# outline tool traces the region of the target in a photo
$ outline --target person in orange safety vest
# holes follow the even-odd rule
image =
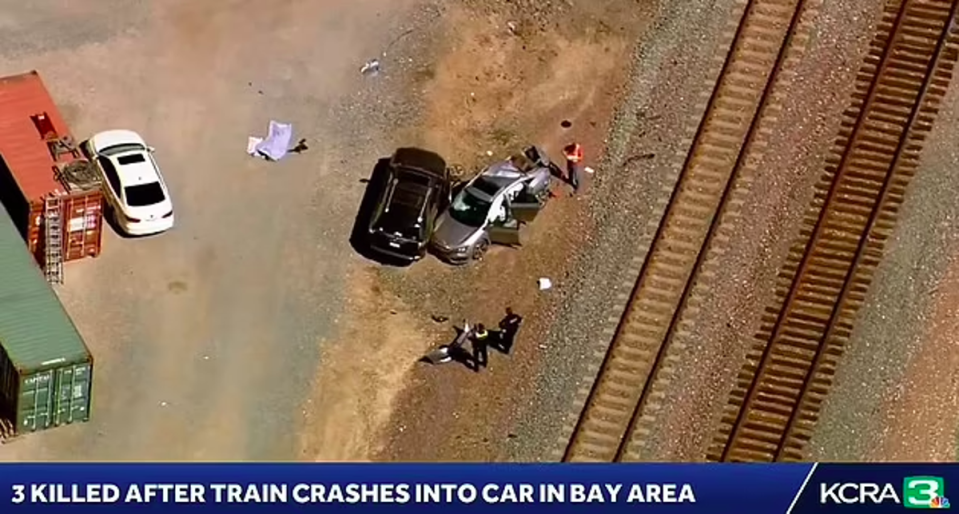
[[[581,178],[584,155],[583,149],[581,145],[575,142],[568,145],[564,148],[564,152],[567,163],[567,178],[573,189],[574,194],[578,193]]]

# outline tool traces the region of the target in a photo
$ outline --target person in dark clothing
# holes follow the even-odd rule
[[[504,353],[509,353],[514,343],[515,337],[524,318],[514,313],[511,307],[506,307],[506,315],[499,323],[500,331],[498,345],[500,350]]]
[[[471,338],[471,342],[473,353],[473,357],[474,371],[479,372],[480,368],[488,366],[488,342],[489,334],[483,324],[477,324],[474,330]]]

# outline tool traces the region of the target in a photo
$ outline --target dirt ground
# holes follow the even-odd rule
[[[0,32],[0,74],[39,70],[79,139],[109,128],[132,128],[154,145],[177,211],[177,228],[158,237],[125,241],[108,232],[100,258],[68,264],[61,297],[96,358],[92,422],[22,439],[0,449],[2,460],[292,460],[300,457],[299,432],[323,346],[334,340],[346,297],[357,292],[347,277],[352,262],[358,262],[347,241],[362,186],[359,181],[394,145],[382,105],[396,98],[389,70],[375,79],[361,75],[358,68],[406,30],[429,25],[436,12],[428,2],[375,0],[277,1],[268,6],[244,0],[212,3],[180,1],[154,3],[70,2],[45,0],[29,3],[0,2],[0,25],[18,28]],[[248,135],[263,135],[271,119],[293,123],[295,134],[309,139],[310,151],[274,164],[244,154]],[[323,396],[310,414],[328,412]],[[398,60],[383,57],[384,66],[399,68]],[[403,113],[389,110],[404,124]]]
[[[498,158],[526,143],[537,143],[559,160],[561,147],[572,140],[583,142],[592,163],[598,162],[610,119],[620,100],[632,44],[642,29],[643,4],[611,1],[580,7],[541,11],[521,5],[513,9],[482,10],[472,4],[451,13],[450,40],[426,89],[429,100],[425,118],[425,141],[472,171],[492,158],[479,152],[490,151]],[[387,435],[391,440],[377,459],[408,460],[487,460],[504,458],[501,441],[508,437],[514,409],[525,403],[521,393],[541,370],[538,356],[551,309],[557,307],[550,291],[538,291],[537,277],[549,277],[557,288],[565,287],[569,262],[594,231],[583,211],[585,200],[568,197],[568,186],[557,184],[555,197],[527,231],[522,249],[497,248],[480,265],[465,269],[451,269],[433,260],[403,273],[382,273],[384,279],[397,294],[418,305],[421,318],[440,314],[458,325],[463,318],[495,327],[509,306],[526,318],[512,357],[491,350],[491,365],[479,376],[460,364],[437,367],[419,363],[411,371],[412,386],[399,398]],[[449,323],[435,327],[432,345],[447,342],[455,333]],[[560,127],[563,119],[573,123],[569,130]],[[446,291],[437,291],[439,282],[447,285]]]
[[[404,363],[414,362],[420,357],[424,342],[423,335],[427,330],[401,301],[381,289],[372,270],[367,268],[356,270],[357,275],[349,279],[352,289],[347,300],[348,318],[344,320],[340,338],[352,344],[330,345],[323,359],[336,365],[321,370],[304,412],[304,420],[309,429],[301,432],[301,457],[306,460],[321,461],[363,460],[384,448],[375,436],[389,420],[397,391],[404,387],[409,368]],[[323,407],[320,412],[309,407],[314,405]]]
[[[573,138],[585,144],[589,161],[597,160],[603,138],[644,7],[628,1],[542,7],[534,2],[467,1],[439,6],[419,1],[279,2],[265,15],[248,16],[249,1],[216,6],[177,1],[138,10],[97,3],[73,3],[69,13],[53,0],[4,10],[4,24],[30,28],[0,37],[0,73],[39,69],[78,137],[121,126],[138,130],[156,147],[179,214],[176,229],[159,237],[125,241],[108,232],[101,258],[69,265],[61,297],[97,358],[93,421],[0,448],[3,460],[364,460],[388,454],[396,446],[381,436],[417,393],[402,391],[425,376],[416,358],[449,335],[449,327],[432,324],[427,314],[442,309],[451,317],[496,318],[507,302],[526,315],[545,298],[535,290],[535,276],[549,276],[562,287],[564,261],[582,240],[581,202],[561,194],[539,218],[522,251],[495,249],[481,266],[456,271],[431,260],[407,270],[386,270],[355,255],[346,243],[363,185],[374,162],[400,144],[420,144],[441,152],[467,171],[528,143],[542,144],[556,159],[562,146]],[[270,119],[293,122],[296,133],[309,139],[312,151],[271,165],[244,155],[245,137],[261,133]],[[378,55],[384,71],[373,78],[358,74],[359,64]],[[463,371],[449,366],[431,378],[464,380]],[[477,283],[481,290],[462,302]],[[65,16],[70,24],[50,24]]]
[[[321,360],[348,364],[322,367],[315,383],[315,398],[330,394],[353,409],[307,421],[302,457],[320,460],[340,460],[461,458],[438,448],[422,447],[419,443],[453,427],[459,414],[445,411],[447,404],[464,402],[451,392],[460,386],[499,380],[517,375],[516,365],[533,366],[530,348],[523,348],[516,364],[491,364],[489,377],[477,377],[460,365],[432,369],[416,360],[455,334],[450,323],[439,324],[430,320],[435,313],[457,323],[465,317],[494,326],[508,303],[524,315],[541,307],[545,300],[536,288],[536,277],[549,276],[561,287],[564,262],[580,240],[578,233],[589,229],[578,220],[581,201],[567,197],[568,188],[559,185],[554,199],[526,234],[522,250],[494,248],[480,265],[455,270],[431,258],[408,269],[387,269],[371,263],[353,271],[375,293],[350,296],[354,308],[342,337],[369,345],[362,353],[336,344]],[[447,5],[439,32],[443,44],[434,49],[435,59],[413,70],[414,87],[422,88],[423,110],[420,124],[402,131],[404,139],[441,152],[450,162],[468,173],[527,144],[540,144],[557,160],[562,146],[574,139],[598,151],[625,71],[620,64],[634,36],[631,19],[623,17],[624,2],[609,2],[571,11],[564,7],[542,11],[529,6],[492,2],[465,2]],[[488,429],[496,431],[497,412],[490,412]],[[409,442],[392,437],[407,434],[414,439]],[[565,119],[573,124],[568,130],[560,126]],[[579,18],[578,25],[562,21]],[[516,400],[504,395],[503,404]]]
[[[92,423],[53,431],[0,447],[0,460],[461,460],[484,461],[514,459],[503,442],[554,435],[516,428],[527,412],[546,404],[538,383],[550,370],[546,344],[561,314],[581,309],[565,294],[576,282],[600,303],[615,296],[609,285],[572,264],[596,243],[601,227],[615,240],[634,238],[634,232],[599,226],[598,219],[630,217],[638,226],[650,223],[621,197],[652,205],[670,189],[652,178],[668,171],[660,154],[680,154],[675,132],[689,120],[670,104],[687,105],[703,82],[681,57],[644,56],[668,64],[672,78],[656,86],[663,110],[642,119],[641,151],[615,167],[631,184],[603,184],[622,195],[593,196],[603,170],[587,177],[584,197],[572,198],[565,184],[529,228],[520,249],[494,248],[480,264],[455,269],[430,258],[409,268],[387,268],[356,255],[347,242],[372,164],[402,144],[428,146],[468,173],[529,143],[539,144],[557,161],[562,147],[573,139],[585,145],[588,164],[599,167],[615,112],[622,104],[637,42],[654,35],[656,0],[596,0],[591,2],[376,0],[277,0],[268,12],[248,0],[212,5],[178,0],[151,7],[121,8],[117,1],[73,1],[65,12],[59,0],[39,0],[27,6],[0,0],[0,51],[0,74],[39,69],[78,137],[121,126],[138,130],[155,146],[176,204],[179,226],[164,236],[130,241],[108,233],[101,258],[68,265],[61,297],[97,359]],[[757,303],[752,289],[777,266],[770,236],[788,216],[783,206],[805,206],[799,184],[822,156],[810,149],[829,139],[827,113],[842,102],[840,93],[815,98],[819,105],[787,109],[783,140],[793,145],[769,169],[791,168],[761,184],[771,200],[760,204],[752,239],[729,257],[749,262],[725,278],[742,294],[720,305],[701,329],[730,339],[747,325],[744,305]],[[417,360],[432,348],[449,341],[462,318],[495,326],[507,305],[526,318],[512,356],[491,351],[489,368],[478,374],[457,364],[434,367]],[[691,359],[704,388],[683,392],[669,425],[708,427],[714,406],[724,397],[717,376],[739,369]],[[929,387],[947,397],[949,383],[924,383],[919,369],[952,361],[933,357],[949,345],[955,299],[946,287],[928,349],[912,365],[905,414]],[[296,134],[308,138],[311,151],[274,164],[252,159],[243,152],[248,135],[261,135],[270,119],[293,122]],[[828,50],[797,90],[840,81],[857,68],[855,33],[837,39],[829,32],[815,44]],[[664,440],[657,459],[697,459],[707,433],[678,430]],[[824,10],[827,27],[869,25],[860,5],[842,2]],[[900,434],[923,433],[915,419],[890,408],[889,421]],[[709,0],[682,8],[707,18],[721,14],[720,3]],[[717,31],[696,33],[681,25],[680,33],[708,48]],[[384,65],[380,75],[362,76],[358,67],[374,56]],[[574,361],[596,350],[591,345],[549,357]],[[905,436],[884,442],[891,458],[912,439]],[[947,458],[946,446],[931,447],[928,458]],[[552,279],[552,290],[537,290],[539,276]],[[718,344],[702,355],[728,355]],[[581,375],[555,378],[576,384]]]
[[[959,427],[959,415],[956,408],[959,404],[959,376],[955,372],[959,367],[959,354],[955,351],[959,326],[959,267],[954,262],[932,295],[933,310],[917,353],[909,361],[905,370],[905,378],[886,402],[884,429],[869,458],[881,461],[955,462],[957,455],[957,431]]]

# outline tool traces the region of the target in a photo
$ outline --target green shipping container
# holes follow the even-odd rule
[[[45,280],[6,210],[0,206],[0,415],[1,435],[8,437],[88,420],[90,415],[93,357],[49,284]]]

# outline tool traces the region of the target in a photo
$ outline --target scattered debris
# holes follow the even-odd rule
[[[571,122],[568,120],[563,120],[560,124],[562,128],[568,129],[569,128],[572,126],[572,122]]]
[[[589,174],[593,174],[595,171],[593,168],[589,167],[585,167],[585,171]]]
[[[621,166],[626,167],[635,162],[642,160],[647,160],[651,159],[655,157],[655,153],[643,153],[645,154],[634,155],[627,157]]]
[[[380,63],[378,59],[371,59],[364,64],[360,69],[360,73],[364,75],[371,76],[376,76],[379,72],[381,67]]]
[[[250,155],[261,157],[270,161],[277,161],[281,159],[288,153],[290,144],[292,137],[292,124],[286,124],[270,120],[267,138],[250,137],[248,140],[248,146],[247,150]]]
[[[491,157],[492,155],[493,157],[493,152],[489,150],[487,152],[486,150],[486,155]]]
[[[434,322],[439,323],[444,323],[450,320],[449,319],[449,318],[445,316],[437,315],[432,315],[431,318]]]
[[[161,401],[159,405],[162,407],[165,407],[169,404],[165,401]]]
[[[458,180],[466,178],[467,171],[465,167],[459,164],[454,164],[449,167],[449,171],[452,178]]]
[[[550,279],[548,278],[543,277],[538,279],[538,285],[540,290],[547,290],[551,288],[552,287],[552,283]]]
[[[517,33],[517,27],[515,23],[511,21],[506,23],[507,27],[509,31],[512,35],[516,35]]]

